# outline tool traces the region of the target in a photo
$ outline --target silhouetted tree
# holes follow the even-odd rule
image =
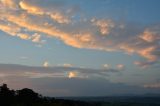
[[[33,91],[32,89],[25,88],[21,90],[17,90],[16,93],[17,91],[17,96],[18,100],[19,100],[25,103],[30,103],[37,102],[40,98],[39,94]]]
[[[1,100],[0,104],[7,105],[10,103],[13,103],[15,99],[15,91],[14,90],[10,90],[7,86],[7,84],[2,84],[4,85],[0,86],[0,102]]]
[[[20,90],[14,91],[15,90],[10,90],[7,86],[7,84],[2,84],[4,85],[0,86],[0,106],[95,106],[97,105],[92,105],[88,103],[84,102],[68,100],[58,99],[48,97],[44,97],[37,93],[32,90],[33,89],[25,88]]]

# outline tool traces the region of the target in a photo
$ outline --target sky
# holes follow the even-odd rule
[[[102,96],[119,95],[136,94],[136,95],[152,93],[160,93],[160,17],[159,10],[160,0],[44,0],[0,0],[0,84],[7,83],[9,87],[13,89],[30,88],[46,96]]]

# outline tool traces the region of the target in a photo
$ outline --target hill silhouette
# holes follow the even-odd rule
[[[41,95],[33,91],[32,89],[26,88],[19,90],[12,90],[7,87],[7,84],[2,84],[4,85],[0,86],[0,106],[95,106],[97,105],[85,102],[69,100],[59,99],[52,98],[48,97],[44,97]]]
[[[160,98],[159,96],[157,97],[120,97],[105,97],[101,98],[97,97],[96,101],[89,100],[92,98],[85,98],[85,100],[81,100],[67,99],[69,100],[60,98],[59,99],[51,97],[45,97],[35,92],[31,89],[27,88],[24,88],[20,90],[13,90],[8,88],[7,85],[8,84],[2,84],[4,85],[0,86],[0,106],[160,106],[160,101],[159,103]],[[97,100],[100,99],[102,100]]]

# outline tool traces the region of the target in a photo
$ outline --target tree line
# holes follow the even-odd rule
[[[52,97],[44,97],[41,95],[35,92],[31,89],[27,88],[24,88],[20,90],[13,90],[8,88],[7,85],[8,84],[2,84],[4,85],[0,86],[0,106],[98,106],[100,105],[92,104],[87,102],[77,101],[68,100],[60,99],[56,99]]]

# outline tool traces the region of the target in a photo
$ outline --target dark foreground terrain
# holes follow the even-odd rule
[[[7,84],[2,84],[4,85],[0,86],[0,106],[160,106],[160,97],[157,96],[153,97],[92,97],[74,98],[58,98],[44,97],[41,95],[35,92],[31,89],[26,88],[19,90],[10,90],[7,86]]]
[[[76,100],[83,101],[87,102],[94,103],[98,106],[160,106],[160,96],[158,95],[142,95],[140,96],[118,96],[102,97],[73,97],[75,98],[71,97],[64,98],[62,99],[69,100]]]

